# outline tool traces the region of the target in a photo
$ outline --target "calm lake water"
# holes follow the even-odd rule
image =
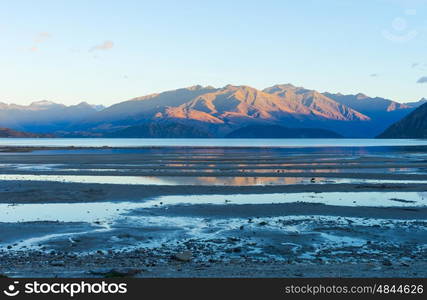
[[[0,146],[38,146],[61,147],[75,146],[76,147],[101,147],[105,146],[112,147],[142,147],[165,146],[197,146],[201,147],[205,146],[210,147],[284,147],[370,147],[379,146],[427,146],[427,140],[415,139],[114,139],[92,138],[55,138],[0,138]]]

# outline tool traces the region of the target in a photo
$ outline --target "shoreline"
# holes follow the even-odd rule
[[[266,145],[257,145],[253,146],[245,145],[189,145],[158,145],[110,146],[106,145],[94,146],[75,146],[71,145],[63,146],[40,146],[36,145],[32,146],[24,145],[0,145],[0,152],[8,152],[12,153],[17,152],[28,152],[46,150],[139,150],[160,150],[165,149],[188,150],[196,149],[197,150],[210,150],[223,148],[229,150],[254,150],[271,149],[275,150],[280,149],[304,149],[327,148],[385,148],[383,147],[392,148],[423,147],[427,147],[427,141],[426,143],[399,145],[394,144],[364,145],[353,144],[351,145]],[[424,141],[424,139],[378,139],[374,138],[368,139],[349,138],[339,139],[340,140],[348,140],[352,141],[363,140],[382,141],[386,140],[401,141]],[[75,138],[55,138],[53,140],[71,140]],[[93,138],[76,138],[80,140],[93,140]],[[326,140],[322,138],[312,139],[315,140]],[[120,140],[120,138],[113,138],[110,140]],[[132,140],[142,140],[139,138],[129,139]],[[265,140],[263,139],[247,139],[250,140]],[[26,138],[16,138],[16,140],[21,140]],[[292,139],[295,140],[307,140],[302,138],[300,139]],[[289,140],[287,139],[272,139],[275,140]],[[43,140],[43,138],[36,138],[36,140]],[[205,140],[216,140],[214,138]],[[101,141],[106,139],[100,138]],[[184,140],[192,140],[190,139],[181,139]],[[234,140],[232,139],[223,139],[226,140]],[[156,141],[160,139],[152,139]]]

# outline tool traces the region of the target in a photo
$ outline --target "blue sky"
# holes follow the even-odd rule
[[[47,100],[71,104],[83,101],[108,105],[146,94],[199,84],[219,87],[227,84],[246,85],[263,88],[280,83],[290,83],[323,92],[361,93],[389,98],[401,102],[417,100],[427,96],[427,83],[416,83],[427,75],[427,0],[305,0],[299,1],[271,0],[255,1],[227,0],[203,1],[83,0],[0,0],[0,102],[27,104],[33,101]]]

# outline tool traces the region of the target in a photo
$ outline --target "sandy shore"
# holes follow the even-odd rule
[[[247,186],[243,187],[237,186],[154,186],[122,185],[96,184],[48,182],[20,181],[0,181],[0,203],[14,203],[18,204],[31,203],[63,203],[105,201],[141,201],[159,196],[168,195],[211,195],[215,194],[222,195],[245,194],[290,193],[314,192],[314,193],[337,192],[362,192],[366,191],[409,192],[422,192],[427,191],[427,184],[328,184],[264,186]]]
[[[418,193],[421,201],[427,188],[427,157],[416,147],[385,151],[380,149],[366,150],[317,150],[253,148],[170,148],[166,147],[134,149],[92,148],[28,148],[2,147],[0,174],[17,177],[0,180],[0,204],[12,214],[15,205],[23,210],[22,220],[0,222],[0,274],[11,276],[34,276],[99,277],[110,276],[112,268],[117,271],[114,276],[123,275],[149,277],[327,277],[426,277],[427,205],[414,204],[402,198],[390,207],[337,205],[299,202],[291,203],[239,204],[227,203],[227,195],[253,195],[305,193],[322,194],[326,202],[330,193],[364,192]],[[158,185],[81,183],[61,181],[63,176],[123,176],[147,176],[151,178],[188,177],[186,181]],[[161,196],[217,195],[224,204],[174,204],[164,203],[143,206]],[[55,181],[21,180],[24,175],[57,176]],[[268,185],[255,185],[253,179],[268,180]],[[32,204],[41,213],[35,217],[32,209]],[[57,211],[57,215],[49,215],[48,210]],[[56,205],[73,205],[63,209]]]

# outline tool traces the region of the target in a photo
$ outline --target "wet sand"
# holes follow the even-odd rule
[[[128,149],[98,148],[31,148],[1,147],[0,175],[53,175],[117,176],[186,177],[198,177],[193,184],[146,185],[142,184],[106,184],[44,181],[0,180],[0,203],[15,205],[66,203],[106,203],[116,214],[97,218],[98,211],[81,211],[88,216],[84,221],[77,215],[64,220],[60,213],[55,221],[44,218],[41,207],[39,220],[24,219],[19,222],[0,222],[0,274],[11,276],[34,276],[99,277],[108,276],[110,268],[144,277],[244,277],[249,276],[272,277],[427,277],[427,205],[412,205],[410,200],[400,199],[391,207],[331,205],[327,204],[298,202],[292,203],[238,204],[228,203],[227,195],[276,193],[283,194],[312,192],[326,197],[332,192],[368,192],[427,192],[427,152],[423,147],[383,149],[327,149],[317,150],[253,148],[173,148],[167,147]],[[218,195],[224,198],[224,204],[177,204],[159,203],[146,207],[124,207],[123,201],[137,205],[172,195]],[[252,185],[253,177],[270,179],[270,185]],[[215,182],[225,177],[227,184]],[[339,183],[338,179],[348,179],[348,183]],[[297,177],[308,179],[303,184]]]

